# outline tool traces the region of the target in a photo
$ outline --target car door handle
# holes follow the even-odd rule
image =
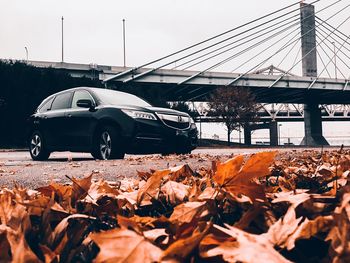
[[[73,116],[71,114],[67,114],[67,117],[70,118]]]
[[[47,116],[43,116],[44,120],[45,119],[49,118]]]

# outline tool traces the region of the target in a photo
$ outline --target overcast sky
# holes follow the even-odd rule
[[[61,16],[64,16],[65,61],[79,63],[94,63],[110,65],[122,65],[123,61],[122,50],[122,19],[126,18],[127,65],[135,66],[189,45],[283,7],[296,2],[295,0],[194,0],[101,0],[97,1],[87,0],[0,0],[0,58],[25,59],[26,55],[24,47],[28,47],[30,60],[61,61]],[[323,0],[329,4],[329,0]]]

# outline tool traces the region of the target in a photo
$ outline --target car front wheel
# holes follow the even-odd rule
[[[50,153],[46,148],[45,142],[42,135],[39,131],[34,131],[31,136],[29,142],[29,148],[30,154],[32,159],[36,161],[47,160],[50,155]]]
[[[125,154],[122,147],[120,135],[118,131],[112,127],[108,126],[105,127],[99,130],[95,139],[94,148],[92,152],[91,151],[92,156],[96,159],[104,160],[115,159],[123,159]]]

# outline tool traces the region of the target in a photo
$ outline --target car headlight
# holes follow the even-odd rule
[[[129,110],[125,110],[123,109],[122,111],[129,116],[135,119],[143,119],[152,120],[156,120],[156,118],[154,114],[147,112],[139,111]]]

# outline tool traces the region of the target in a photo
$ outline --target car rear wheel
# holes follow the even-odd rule
[[[95,139],[94,148],[92,152],[91,151],[92,156],[96,159],[104,160],[115,159],[123,159],[125,154],[125,153],[122,146],[119,132],[114,128],[109,126],[106,126],[99,130]]]
[[[50,155],[50,153],[46,148],[45,142],[42,135],[39,131],[34,131],[31,136],[29,142],[29,148],[30,154],[32,159],[37,161],[46,160],[47,160]]]

